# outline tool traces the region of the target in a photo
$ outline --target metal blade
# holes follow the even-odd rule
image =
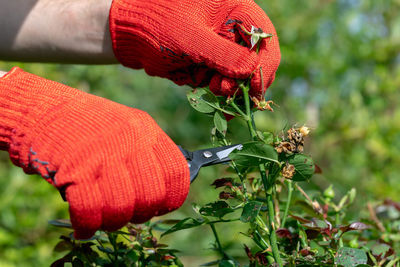
[[[237,150],[241,150],[243,147],[242,143],[237,145],[229,148],[216,153],[217,157],[221,160],[226,159],[229,155],[232,152],[237,149]]]

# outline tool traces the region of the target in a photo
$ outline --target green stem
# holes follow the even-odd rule
[[[336,214],[335,222],[336,226],[340,225],[340,215],[338,211]],[[339,248],[343,247],[343,242],[341,234],[338,241],[338,244]]]
[[[214,224],[209,224],[211,228],[217,243],[218,250],[224,258],[226,255],[223,249],[218,236],[216,229]]]
[[[233,100],[230,104],[246,121],[250,119],[234,102]]]
[[[268,210],[268,224],[270,232],[269,237],[273,256],[275,261],[279,266],[283,266],[283,263],[281,259],[277,242],[277,238],[274,225],[275,217],[274,203],[272,195],[273,193],[274,180],[268,181],[266,173],[265,165],[260,163],[259,167],[260,173],[265,190],[266,194],[266,198]],[[257,140],[257,136],[255,128],[255,125],[251,110],[250,103],[249,92],[249,88],[242,84],[240,84],[239,87],[243,92],[246,110],[246,114],[250,120],[246,121],[247,123],[250,134],[253,140]],[[275,179],[275,174],[269,178]]]
[[[239,87],[243,92],[245,104],[246,111],[246,115],[249,119],[250,120],[246,120],[250,134],[253,140],[256,140],[257,135],[255,130],[253,126],[253,122],[251,114],[250,102],[249,93],[249,89],[245,86],[242,84],[240,84]]]
[[[293,191],[293,186],[292,181],[288,180],[287,179],[288,190],[288,194],[287,201],[284,212],[281,227],[284,228],[285,226],[286,221],[289,209],[291,202],[292,195]]]
[[[279,266],[283,266],[283,263],[280,257],[279,250],[277,242],[277,238],[274,223],[274,204],[271,193],[267,195],[268,215],[270,227],[270,240],[272,252],[275,260],[278,265]]]
[[[235,162],[233,161],[231,161],[231,164],[234,169],[239,177],[243,186],[243,194],[245,198],[246,201],[248,201],[247,188],[245,178],[238,168]],[[227,141],[224,137],[223,139],[224,145],[226,145],[227,147],[228,143]]]

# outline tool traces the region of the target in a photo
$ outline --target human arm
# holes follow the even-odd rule
[[[144,68],[149,75],[165,77],[180,85],[187,84],[195,86],[209,86],[212,91],[220,95],[233,95],[237,88],[236,80],[251,78],[251,95],[260,99],[264,97],[265,90],[273,82],[280,60],[279,44],[275,29],[265,12],[252,0],[161,0],[114,0],[110,8],[111,0],[102,1],[90,0],[65,0],[61,1],[41,0],[36,1],[30,0],[31,6],[25,20],[23,12],[18,12],[22,23],[11,20],[12,27],[6,30],[5,26],[10,20],[9,16],[0,16],[0,31],[6,31],[6,42],[0,45],[0,59],[29,61],[75,62],[88,64],[101,63],[115,63],[118,59],[123,65],[133,68]],[[262,41],[259,53],[252,49],[238,45],[243,40],[248,42],[249,36],[243,36],[240,26],[249,31],[252,26],[258,27],[273,36]],[[10,13],[19,7],[6,0],[0,0],[2,13]],[[59,2],[64,3],[62,11]],[[16,41],[16,47],[10,40]],[[25,2],[17,0],[13,3]],[[9,38],[15,35],[18,38]]]
[[[24,72],[20,69],[15,68],[0,79],[0,149],[8,151],[12,162],[30,174],[39,174],[60,191],[69,203],[71,221],[75,231],[75,237],[82,239],[91,237],[97,229],[113,231],[121,227],[130,221],[140,223],[148,221],[151,217],[169,212],[179,207],[185,199],[189,189],[189,169],[185,159],[179,149],[167,135],[161,130],[150,116],[142,111],[124,106],[106,99],[85,93],[76,89]]]
[[[56,0],[0,0],[0,59],[16,61],[73,63],[92,64],[107,64],[118,63],[113,53],[108,24],[108,14],[112,0]]]

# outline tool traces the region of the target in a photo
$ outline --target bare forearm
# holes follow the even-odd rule
[[[117,63],[112,50],[112,46],[109,34],[108,21],[108,16],[111,0],[0,0],[0,60],[73,63],[96,64],[108,64]]]

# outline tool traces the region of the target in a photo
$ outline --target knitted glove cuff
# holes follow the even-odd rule
[[[80,93],[80,91],[52,81],[47,80],[32,74],[26,72],[15,66],[10,72],[0,79],[0,150],[8,150],[10,157],[14,164],[21,167],[25,167],[23,162],[28,160],[21,161],[21,157],[26,157],[27,153],[22,153],[29,151],[30,145],[33,137],[30,133],[35,129],[35,125],[40,121],[48,109],[52,107],[68,100]]]

